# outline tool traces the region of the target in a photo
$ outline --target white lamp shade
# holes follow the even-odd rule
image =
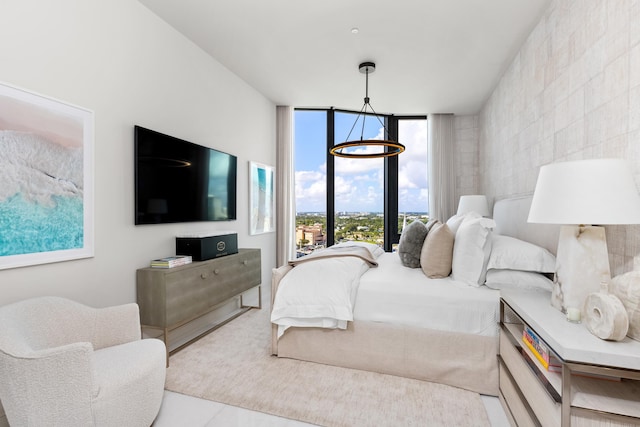
[[[466,195],[460,197],[457,213],[458,215],[462,215],[471,212],[476,212],[482,216],[487,217],[490,215],[487,201],[486,196],[482,195]]]
[[[527,222],[536,223],[576,225],[640,224],[640,198],[628,163],[622,159],[593,159],[549,164],[541,167],[536,185]]]

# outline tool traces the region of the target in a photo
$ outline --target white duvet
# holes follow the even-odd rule
[[[301,327],[317,327],[346,329],[347,322],[353,320],[353,309],[360,279],[363,273],[369,269],[369,264],[359,257],[343,256],[332,258],[325,258],[311,262],[300,263],[283,277],[279,284],[271,315],[271,322],[278,325],[278,339],[290,326]]]
[[[359,321],[389,323],[421,328],[493,337],[498,335],[499,301],[499,291],[490,289],[485,286],[475,287],[449,277],[440,279],[430,279],[425,276],[420,268],[405,268],[396,253],[385,253],[377,259],[379,266],[362,276],[354,309],[354,320]]]
[[[317,327],[346,329],[348,320],[389,323],[415,327],[488,336],[497,336],[499,291],[490,289],[484,286],[474,287],[454,280],[450,277],[442,279],[428,279],[419,268],[415,269],[404,267],[396,253],[384,253],[376,259],[379,267],[369,268],[368,262],[356,257],[342,257],[330,258],[299,264],[282,278],[275,298],[271,321],[278,325],[278,339],[288,327]]]

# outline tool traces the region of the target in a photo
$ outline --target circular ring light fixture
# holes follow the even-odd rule
[[[384,129],[384,135],[389,136],[388,130],[380,119],[370,103],[370,99],[368,95],[368,78],[369,74],[375,71],[375,63],[371,62],[364,62],[359,65],[359,71],[365,74],[366,78],[366,89],[363,107],[358,114],[345,142],[337,144],[330,149],[330,154],[338,157],[366,159],[395,156],[405,151],[405,146],[398,142],[388,139],[379,140],[373,139],[364,139],[364,130],[367,113],[368,108],[378,120]],[[359,119],[362,115],[362,128],[360,140],[348,140]],[[382,150],[373,152],[368,150],[358,151],[346,151],[351,148],[367,148],[370,147],[378,147]]]
[[[405,147],[401,144],[395,141],[389,140],[357,140],[353,141],[348,141],[337,144],[331,148],[330,153],[331,154],[338,157],[351,158],[358,158],[363,159],[370,158],[389,157],[397,155],[404,151]],[[382,151],[372,152],[348,152],[343,150],[356,147],[378,147],[382,148]]]

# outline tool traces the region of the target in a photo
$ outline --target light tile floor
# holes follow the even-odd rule
[[[313,426],[310,424],[300,422],[245,409],[171,392],[165,391],[162,407],[153,427],[284,427],[298,427]],[[498,399],[494,397],[481,396],[490,419],[492,427],[508,427],[509,423]],[[8,427],[9,425],[5,417],[0,417],[0,427]]]

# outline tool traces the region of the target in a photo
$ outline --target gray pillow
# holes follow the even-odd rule
[[[420,268],[420,258],[423,245],[428,232],[428,230],[424,223],[418,220],[416,220],[405,227],[402,232],[397,250],[401,261],[404,266],[412,268]]]

